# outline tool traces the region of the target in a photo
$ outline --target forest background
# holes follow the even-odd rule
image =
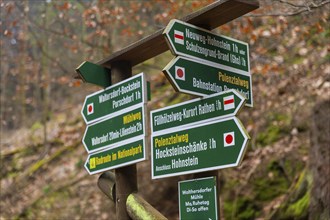
[[[64,1],[60,0],[28,0],[19,1],[1,0],[0,40],[1,66],[0,72],[1,112],[1,202],[0,219],[87,219],[95,217],[102,219],[114,219],[114,205],[96,186],[98,175],[89,176],[83,167],[87,154],[81,142],[85,127],[80,112],[85,96],[101,88],[74,79],[76,67],[85,60],[95,63],[130,44],[166,26],[171,18],[180,18],[215,1],[212,0],[197,1],[189,0],[168,1],[158,0],[149,1],[91,0]],[[247,152],[240,167],[219,171],[221,180],[220,207],[221,219],[329,219],[330,135],[330,66],[329,62],[330,40],[329,17],[330,5],[328,0],[260,0],[260,8],[212,31],[249,43],[250,49],[250,61],[255,108],[244,108],[239,116],[251,137]],[[138,164],[138,180],[139,190],[147,201],[170,219],[178,218],[177,181],[192,178],[188,175],[152,181],[150,175],[150,160]],[[174,56],[167,52],[132,68],[134,74],[144,71],[151,83],[152,98],[147,106],[151,110],[188,100],[193,96],[176,93],[161,71]]]

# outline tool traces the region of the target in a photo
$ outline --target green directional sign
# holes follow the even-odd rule
[[[145,140],[145,136],[141,136],[143,137],[138,138],[127,144],[127,143],[122,144],[115,147],[105,149],[105,150],[95,153],[89,155],[85,164],[86,169],[90,175],[102,172],[119,167],[127,166],[127,165],[135,163],[142,161],[146,159]]]
[[[229,89],[234,89],[236,90],[245,96],[247,100],[246,103],[247,106],[253,107],[252,82],[250,74],[242,73],[235,73],[228,70],[228,68],[222,68],[218,65],[215,64],[211,65],[204,62],[183,57],[176,57],[165,67],[163,71],[171,83],[177,91],[185,93],[194,95],[203,96],[211,94],[225,91]]]
[[[179,212],[180,220],[199,220],[203,219],[208,220],[218,220],[217,196],[216,181],[216,177],[208,177],[206,178],[194,179],[185,181],[181,181],[178,183],[179,203]]]
[[[243,105],[245,101],[245,99],[241,94],[234,90],[229,90],[224,92],[218,93],[208,96],[204,98],[200,98],[185,102],[175,105],[151,111],[151,126],[152,132],[158,132],[167,129],[172,129],[179,126],[188,126],[194,123],[200,123],[209,121],[213,121],[217,119],[234,116],[236,115]]]
[[[152,135],[152,178],[154,179],[206,171],[238,166],[244,154],[249,137],[244,128],[236,117],[232,117],[189,127],[180,127],[175,130],[171,131]]]
[[[110,69],[105,68],[99,65],[86,61],[85,61],[76,68],[76,72],[80,75],[84,82],[90,83],[93,84],[103,87],[107,87],[111,85],[111,73]]]
[[[230,71],[240,70],[246,72],[250,72],[249,61],[249,48],[247,43],[228,37],[220,35],[217,35],[209,31],[199,27],[175,19],[170,21],[163,33],[168,43],[173,54],[178,55],[205,60],[205,61],[223,65],[233,69]]]
[[[93,124],[87,126],[83,139],[83,143],[88,153],[90,153],[104,149],[122,141],[126,141],[126,144],[129,140],[128,139],[136,137],[145,134],[145,129],[144,116],[145,114],[143,105],[135,109],[127,109],[124,113],[118,112],[119,115],[104,119]]]
[[[147,101],[146,84],[144,75],[145,74],[141,73],[137,75],[105,89],[92,94],[86,97],[82,108],[81,113],[86,123],[89,124],[109,116],[110,115],[119,111],[135,105],[148,102]]]

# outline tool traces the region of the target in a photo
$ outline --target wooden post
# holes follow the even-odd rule
[[[116,218],[119,220],[127,220],[131,219],[128,214],[126,209],[126,205],[127,197],[132,193],[137,191],[137,172],[136,166],[135,164],[127,166],[120,168],[115,169],[116,185]],[[116,61],[111,64],[111,72],[112,82],[115,83],[119,82],[132,76],[132,66],[130,62],[124,61]]]
[[[132,76],[132,66],[139,64],[168,50],[169,49],[163,36],[164,28],[151,35],[136,42],[121,50],[114,53],[110,56],[98,62],[99,65],[111,68],[111,75],[113,83],[119,82]],[[182,21],[211,30],[217,27],[243,15],[258,8],[259,4],[258,0],[220,0],[222,1],[217,1],[181,19]],[[115,171],[116,185],[115,183],[116,195],[116,213],[117,219],[130,219],[130,218],[126,210],[126,202],[129,195],[137,190],[137,173],[136,164],[117,169]],[[207,177],[212,176],[216,176],[218,192],[219,194],[220,185],[218,171],[211,171],[198,174],[195,174],[195,178]],[[76,76],[76,78],[81,78],[81,76]],[[108,183],[107,179],[104,183]],[[103,184],[101,184],[101,188],[103,188]]]
[[[116,197],[115,186],[116,188],[115,181],[115,174],[112,172],[109,171],[102,173],[99,177],[98,181],[98,185],[99,189],[113,201],[115,202],[116,201]]]
[[[139,195],[135,193],[133,193],[128,197],[127,202],[127,210],[132,219],[137,220],[166,220],[168,219],[164,216],[147,202]]]

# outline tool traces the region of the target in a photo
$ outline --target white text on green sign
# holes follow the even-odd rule
[[[155,110],[151,112],[151,123],[152,133],[167,129],[173,129],[174,127],[191,125],[193,123],[200,123],[204,122],[232,116],[235,116],[243,105],[245,101],[245,99],[241,94],[234,90],[227,90],[229,91],[214,94],[203,98],[200,98],[189,101],[160,109]]]
[[[249,61],[249,48],[247,43],[235,39],[220,35],[217,35],[205,29],[175,19],[170,21],[163,33],[170,46],[171,51],[176,55],[180,55],[193,58],[202,59],[206,61],[226,66],[232,69],[232,71],[238,70],[246,72],[250,72]]]
[[[129,141],[128,139],[136,137],[145,134],[145,129],[144,114],[145,116],[144,108],[144,104],[136,109],[128,109],[123,113],[119,115],[104,119],[93,124],[87,126],[83,139],[83,143],[87,151],[90,153],[104,149],[114,145],[115,144],[122,141]]]
[[[86,169],[90,175],[121,167],[125,166],[142,161],[146,159],[145,140],[145,136],[141,136],[128,144],[126,143],[114,148],[106,149],[100,152],[94,153],[88,156],[85,166]]]
[[[200,96],[203,96],[215,93],[226,91],[230,89],[235,89],[246,97],[246,105],[252,107],[253,105],[252,85],[251,74],[241,73],[240,74],[229,71],[228,68],[222,68],[218,65],[214,64],[208,64],[204,62],[183,57],[178,56],[174,59],[165,67],[163,71],[166,76],[177,91],[184,93]]]
[[[152,178],[154,179],[180,175],[200,172],[238,166],[243,156],[249,137],[241,123],[236,117],[230,117],[213,122],[209,122],[188,127],[179,127],[171,132],[160,134],[152,135]]]
[[[209,177],[205,178],[195,179],[185,181],[181,181],[178,183],[179,203],[179,212],[180,220],[198,220],[202,219],[211,220],[217,220],[218,218],[217,198],[216,181],[216,177]]]
[[[132,106],[147,102],[147,96],[144,75],[145,74],[141,73],[110,87],[87,96],[85,99],[81,113],[86,123],[89,124],[104,118],[116,112],[127,108]]]

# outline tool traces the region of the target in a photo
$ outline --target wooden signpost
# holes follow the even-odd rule
[[[112,177],[107,179],[100,178],[102,189],[105,193],[111,190],[111,197],[116,203],[116,219],[147,219],[167,219],[133,192],[137,192],[137,171],[135,163],[145,159],[148,149],[148,144],[145,138],[146,134],[145,101],[145,86],[136,86],[145,80],[139,81],[138,76],[132,78],[132,67],[168,50],[166,41],[170,42],[172,52],[181,56],[164,70],[178,91],[198,93],[204,98],[168,108],[153,112],[152,117],[168,115],[173,113],[185,115],[183,108],[192,110],[197,108],[198,116],[189,119],[185,118],[183,124],[168,122],[163,127],[154,122],[152,138],[153,169],[152,178],[159,178],[186,173],[218,169],[218,168],[236,166],[241,161],[249,137],[239,120],[235,116],[245,101],[248,106],[253,106],[252,97],[248,44],[228,37],[216,35],[208,31],[258,8],[258,0],[221,0],[208,6],[179,20],[173,20],[166,29],[162,29],[147,37],[117,52],[95,64],[84,62],[76,69],[79,78],[86,82],[109,88],[86,97],[82,111],[82,114],[87,126],[83,140],[86,150],[90,153],[85,164],[87,171],[91,174],[99,173],[111,169],[115,169],[115,177],[110,173],[105,177]],[[215,83],[218,87],[222,87],[222,91],[211,91],[200,85],[197,90],[189,82],[192,75],[200,83],[202,75],[209,74],[210,84]],[[190,218],[195,205],[190,205],[189,197],[182,196],[185,205],[180,205],[180,213],[181,219]],[[218,219],[218,211],[211,211],[206,214],[201,209],[217,209],[217,203],[212,203],[212,207],[203,206],[197,214],[200,218]],[[214,188],[211,194],[217,199],[218,177],[207,172],[203,174],[213,176],[210,183],[207,178],[200,183],[206,184],[206,188]],[[189,182],[180,184],[181,192],[195,190],[195,185]],[[188,65],[194,65],[196,69],[208,68],[206,73],[200,71],[193,74]],[[126,83],[131,83],[129,91],[124,95],[121,88]],[[182,76],[182,71],[174,70],[180,61],[181,67],[185,65],[186,72]],[[186,83],[182,83],[175,78],[175,74],[186,79]],[[216,153],[219,158],[205,159],[211,155],[207,152]],[[216,71],[218,75],[217,82],[212,82]],[[214,118],[214,122],[205,123],[209,118]],[[211,111],[211,104],[217,109]],[[225,92],[220,94],[208,95],[218,92]],[[233,88],[237,91],[225,91]],[[224,75],[219,79],[219,72]],[[181,207],[186,207],[186,214]],[[173,139],[179,141],[175,145]],[[108,184],[109,189],[103,188]],[[178,127],[172,130],[171,126]]]

